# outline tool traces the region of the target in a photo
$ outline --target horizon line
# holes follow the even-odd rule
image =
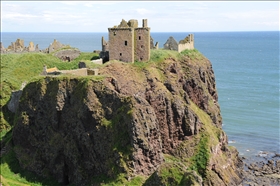
[[[205,32],[280,32],[280,30],[251,30],[249,31],[156,31],[152,32],[151,30],[151,33],[177,33],[194,32],[200,33]],[[100,32],[102,31],[93,32],[95,31],[91,32],[80,32],[82,31],[75,32],[59,31],[48,32],[44,31],[36,31],[38,32],[30,31],[1,31],[1,33],[109,33],[107,32]]]

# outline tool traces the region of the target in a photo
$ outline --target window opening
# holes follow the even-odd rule
[[[139,40],[141,40],[141,36],[139,36]]]
[[[127,46],[127,41],[125,41],[125,46]]]
[[[120,53],[120,56],[122,56],[122,53]]]

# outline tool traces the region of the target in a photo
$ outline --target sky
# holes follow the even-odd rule
[[[109,27],[119,24],[123,18],[126,22],[131,19],[137,19],[140,27],[142,24],[142,19],[148,19],[148,27],[151,27],[151,32],[208,32],[231,31],[279,31],[279,10],[280,6],[278,1],[199,1],[6,1],[1,0],[1,32],[107,32]]]

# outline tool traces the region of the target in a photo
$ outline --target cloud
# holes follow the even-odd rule
[[[140,8],[136,9],[136,12],[141,15],[146,15],[152,13],[151,11],[144,8]]]
[[[11,31],[15,28],[24,29],[22,25],[24,25],[26,30],[33,28],[34,29],[49,30],[70,31],[79,31],[91,29],[93,31],[106,31],[108,27],[119,24],[122,19],[129,20],[134,19],[140,20],[148,18],[148,24],[153,30],[162,31],[179,31],[188,30],[205,31],[209,30],[214,31],[218,31],[231,29],[246,30],[252,28],[255,30],[261,30],[265,27],[268,29],[279,29],[279,12],[274,3],[244,3],[239,2],[235,3],[231,2],[172,2],[164,1],[160,2],[150,1],[145,2],[137,1],[124,1],[120,2],[116,1],[61,1],[57,2],[37,1],[26,1],[22,2],[18,1],[13,2],[1,1],[1,12],[2,30],[6,30]]]
[[[82,3],[83,2],[75,1],[60,1],[59,3],[66,5],[75,6]]]
[[[68,24],[72,24],[79,21],[79,20],[83,18],[81,15],[76,15],[70,12],[64,12],[48,11],[44,11],[43,14],[43,19],[49,22],[57,23]]]
[[[38,16],[30,14],[14,13],[7,13],[2,15],[2,19],[11,19],[15,20],[20,19],[20,20],[24,19],[37,18],[38,18]]]
[[[250,10],[252,11],[240,12],[230,12],[219,14],[222,16],[229,19],[243,20],[246,19],[262,19],[273,18],[273,19],[278,17],[280,13],[274,10]]]

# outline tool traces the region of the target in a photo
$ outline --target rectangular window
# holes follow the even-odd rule
[[[120,53],[120,56],[122,56],[122,53]]]
[[[125,41],[125,46],[127,46],[127,41]]]
[[[141,40],[141,36],[139,36],[139,40]]]

